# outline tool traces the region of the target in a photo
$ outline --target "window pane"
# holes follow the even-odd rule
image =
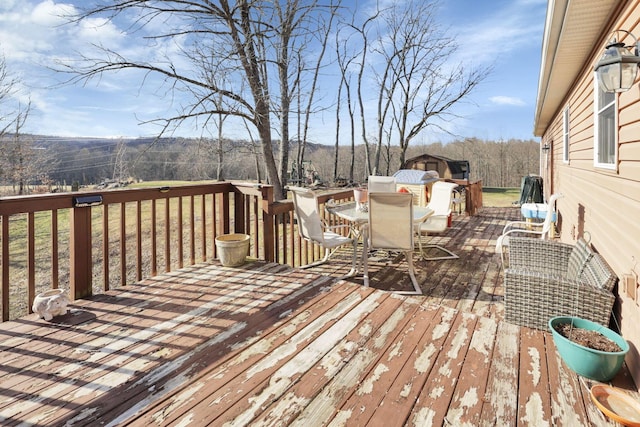
[[[605,92],[601,90],[599,91],[598,102],[598,110],[601,110],[606,106],[614,102],[615,100],[615,93],[611,92]]]
[[[599,120],[598,126],[599,130],[598,141],[598,163],[612,164],[615,159],[615,130],[614,109],[614,105],[611,105],[604,110],[600,112],[598,120]]]

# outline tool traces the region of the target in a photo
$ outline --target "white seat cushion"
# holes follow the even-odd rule
[[[326,231],[324,234],[324,246],[330,248],[334,248],[352,242],[352,238],[343,236],[334,232]]]

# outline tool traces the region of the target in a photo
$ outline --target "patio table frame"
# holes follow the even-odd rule
[[[361,236],[363,241],[362,266],[367,262],[368,250],[368,212],[357,209],[355,201],[331,206],[326,206],[327,211],[336,216],[352,223],[352,228],[357,235]],[[427,207],[413,205],[413,220],[414,226],[417,226],[434,214],[433,210]],[[363,271],[363,279],[365,288],[369,286],[369,280],[368,273]]]

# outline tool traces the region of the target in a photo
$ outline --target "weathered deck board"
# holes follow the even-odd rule
[[[502,321],[502,283],[498,257],[494,252],[495,238],[516,210],[487,210],[475,217],[458,217],[446,235],[432,237],[460,255],[460,260],[416,261],[425,296],[403,296],[383,291],[410,286],[403,257],[372,262],[372,288],[363,288],[359,278],[338,282],[322,273],[344,270],[350,260],[307,271],[257,262],[233,270],[214,264],[200,264],[72,304],[72,312],[49,323],[32,316],[0,324],[0,425],[170,425],[333,426],[454,425],[458,426],[579,425],[612,426],[590,401],[587,382],[566,368],[554,348],[550,334],[508,324]],[[630,390],[635,388],[627,373],[616,376],[615,385]]]
[[[497,324],[496,320],[480,317],[472,338],[470,346],[456,386],[454,395],[446,416],[446,420],[453,425],[463,425],[476,426],[480,424],[483,402],[485,400],[488,376],[479,374],[491,365],[491,358],[493,354],[493,344],[496,338]]]
[[[588,393],[588,389],[582,387],[581,382],[577,376],[573,375],[568,375],[565,369],[562,369],[562,363],[559,357],[555,351],[553,340],[548,337],[547,345],[551,350],[548,354],[547,362],[549,373],[549,387],[551,399],[552,417],[552,423],[565,422],[570,425],[587,425],[589,419],[594,420],[602,419],[602,415],[600,412],[590,400]],[[585,412],[585,406],[580,391],[582,391],[589,400],[587,407],[594,410],[589,417]]]
[[[200,417],[207,423],[223,419],[227,421],[235,420],[234,425],[244,425],[250,423],[256,415],[260,413],[262,407],[278,399],[331,349],[343,338],[343,334],[360,324],[377,306],[380,295],[368,294],[365,299],[359,291],[352,294],[354,300],[343,300],[325,315],[306,325],[303,329],[284,344],[274,348],[261,362],[253,365],[222,390],[213,390],[214,394],[198,402],[192,413]],[[215,413],[209,410],[211,402],[215,402]],[[242,396],[237,395],[243,392],[247,393]],[[223,371],[216,375],[225,375]],[[197,408],[203,408],[200,413]]]
[[[443,351],[438,353],[433,367],[430,371],[424,387],[420,390],[417,401],[408,420],[408,424],[415,426],[440,425],[445,418],[450,405],[456,383],[460,374],[478,317],[467,313],[457,312],[448,331],[443,347]]]
[[[363,347],[370,339],[372,334],[377,331],[397,312],[405,310],[407,303],[399,299],[391,297],[369,314],[361,326],[350,330],[341,341],[322,357],[283,397],[273,404],[260,416],[252,423],[256,425],[273,425],[279,423],[285,424],[294,420],[309,402],[317,398],[329,380],[333,378],[340,373],[344,366],[352,362],[357,355],[363,351]]]
[[[519,395],[518,388],[519,344],[519,330],[517,326],[502,322],[498,326],[493,349],[492,362],[488,368],[487,389],[481,415],[481,425],[512,426],[517,425],[517,405],[518,399],[513,397]]]
[[[546,356],[542,351],[544,347],[544,333],[540,331],[526,328],[522,328],[520,334],[520,358],[518,391],[526,399],[519,399],[518,406],[518,419],[526,421],[532,425],[549,425],[551,420],[549,389],[547,371]]]
[[[373,328],[374,324],[365,325],[364,330],[357,333],[367,332],[368,341],[352,348],[353,354],[345,363],[339,362],[331,376],[324,376],[324,383],[322,389],[306,407],[301,411],[299,416],[293,421],[292,425],[302,426],[315,425],[321,420],[323,424],[329,423],[337,414],[337,419],[341,421],[348,413],[340,413],[343,402],[347,401],[364,376],[366,376],[385,349],[399,336],[412,315],[419,307],[419,302],[413,298],[408,298],[401,302],[393,312],[386,316],[383,310],[376,310],[382,316],[377,316],[381,321],[378,328]],[[396,301],[388,300],[387,304],[395,305]]]
[[[433,336],[433,330],[439,325],[440,311],[429,308],[412,299],[415,309],[407,316],[408,320],[400,329],[400,334],[394,341],[394,345],[387,345],[385,350],[370,368],[366,376],[339,408],[339,412],[335,418],[350,425],[369,425],[384,424],[388,426],[402,425],[409,413],[412,401],[424,384],[424,372],[429,366],[428,360],[429,350],[439,338]],[[376,351],[376,347],[370,350]]]

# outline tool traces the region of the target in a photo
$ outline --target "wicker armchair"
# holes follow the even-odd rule
[[[574,245],[539,239],[512,237],[509,246],[509,268],[505,269],[504,290],[505,318],[507,322],[547,331],[549,318],[564,315],[576,316],[608,326],[615,298],[612,290],[616,283],[617,277],[599,254],[594,253],[586,242],[581,239]]]

